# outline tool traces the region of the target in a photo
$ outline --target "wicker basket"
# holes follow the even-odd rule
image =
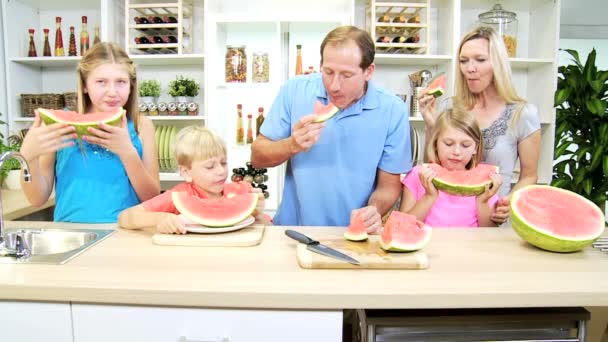
[[[67,93],[63,93],[65,105],[69,111],[76,111],[77,103],[77,96],[76,92],[65,92]]]
[[[21,94],[22,104],[22,113],[23,117],[33,117],[35,114],[34,110],[38,108],[57,109],[64,109],[64,96],[61,94]]]

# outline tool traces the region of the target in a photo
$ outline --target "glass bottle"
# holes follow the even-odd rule
[[[249,144],[253,143],[253,137],[252,118],[252,114],[248,114],[248,118],[247,137],[247,141],[246,139],[247,144]]]
[[[498,34],[498,35],[502,37],[509,57],[516,57],[517,41],[517,28],[518,22],[516,13],[504,10],[500,4],[495,4],[491,10],[477,15],[482,25],[486,25],[494,28]]]
[[[258,83],[265,83],[269,82],[269,64],[268,53],[262,52],[254,52],[252,60],[252,81]]]
[[[63,43],[61,27],[61,17],[56,17],[56,26],[55,47],[55,56],[65,56],[64,48]]]
[[[225,59],[225,80],[227,83],[238,82],[246,82],[247,70],[247,59],[245,51],[245,46],[241,45],[236,46],[234,45],[229,45],[226,52]]]
[[[242,114],[242,104],[237,104],[237,113],[238,115],[237,120],[236,141],[237,145],[243,145],[244,143],[244,134]]]
[[[295,75],[300,75],[303,73],[302,66],[302,61],[301,48],[302,48],[301,44],[297,44],[296,47],[296,58]]]
[[[74,26],[70,26],[69,46],[68,52],[68,56],[77,56],[76,39],[75,40]]]
[[[35,31],[34,29],[30,29],[28,30],[29,34],[29,42],[28,57],[37,57],[37,54],[34,39],[34,35]]]
[[[256,119],[256,137],[260,135],[260,129],[264,121],[264,109],[263,107],[259,107],[258,110],[258,115]]]
[[[80,36],[80,47],[81,55],[84,55],[89,49],[89,43],[90,43],[88,30],[87,29],[87,16],[82,16],[82,28]]]
[[[51,56],[51,51],[49,39],[48,34],[49,36],[49,29],[45,28],[44,30],[43,28],[44,36],[44,41],[43,56]]]
[[[95,37],[94,35],[94,40],[93,45],[94,45],[100,42],[99,31],[99,26],[95,26],[94,33]]]

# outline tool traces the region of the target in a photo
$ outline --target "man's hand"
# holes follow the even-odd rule
[[[375,206],[368,206],[353,210],[351,213],[351,218],[358,214],[363,222],[365,226],[368,233],[372,234],[379,233],[382,227],[382,223],[381,216]]]
[[[293,154],[308,150],[319,140],[324,123],[315,123],[316,114],[310,114],[301,118],[292,128],[291,143],[291,150]]]

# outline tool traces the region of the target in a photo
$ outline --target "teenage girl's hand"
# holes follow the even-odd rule
[[[121,124],[118,126],[113,126],[102,123],[99,123],[99,128],[89,127],[88,131],[91,135],[84,136],[83,139],[90,143],[99,145],[111,151],[120,157],[135,150],[131,142],[128,130],[126,114],[123,114]]]
[[[510,213],[510,201],[509,197],[501,197],[497,202],[491,215],[490,220],[499,225],[507,221]]]
[[[61,123],[57,123],[49,125],[44,125],[36,109],[34,121],[23,141],[20,151],[26,160],[31,161],[46,153],[54,153],[61,149],[76,144],[73,140],[77,137],[74,127]]]
[[[419,175],[421,183],[425,190],[425,195],[426,195],[434,199],[438,196],[438,191],[435,186],[432,182],[433,179],[436,175],[434,171],[429,167],[424,165],[420,168]]]
[[[491,176],[491,178],[492,182],[490,184],[486,184],[485,191],[481,194],[477,196],[477,201],[481,203],[487,203],[491,197],[495,195],[498,191],[499,190],[502,183],[501,176],[496,173]]]
[[[291,149],[294,154],[310,149],[319,139],[321,134],[321,129],[324,127],[325,123],[315,123],[314,121],[317,116],[314,114],[310,114],[302,117],[292,128],[291,143]]]
[[[382,219],[380,214],[375,206],[367,206],[357,209],[353,210],[351,213],[351,222],[354,215],[358,214],[363,221],[366,227],[367,232],[371,234],[379,233],[382,227]]]
[[[420,111],[423,117],[426,126],[430,128],[434,127],[437,115],[437,98],[431,95],[427,94],[429,88],[424,88],[421,92],[418,99]]]
[[[161,221],[157,225],[157,231],[161,233],[170,234],[186,234],[185,225],[181,218],[177,215],[172,213],[167,213]]]

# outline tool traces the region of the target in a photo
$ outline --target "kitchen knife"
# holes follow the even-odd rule
[[[303,234],[293,230],[286,230],[285,234],[291,238],[307,245],[307,249],[314,252],[330,257],[350,263],[356,265],[360,265],[359,261],[343,253],[322,244],[318,241],[314,240]]]

